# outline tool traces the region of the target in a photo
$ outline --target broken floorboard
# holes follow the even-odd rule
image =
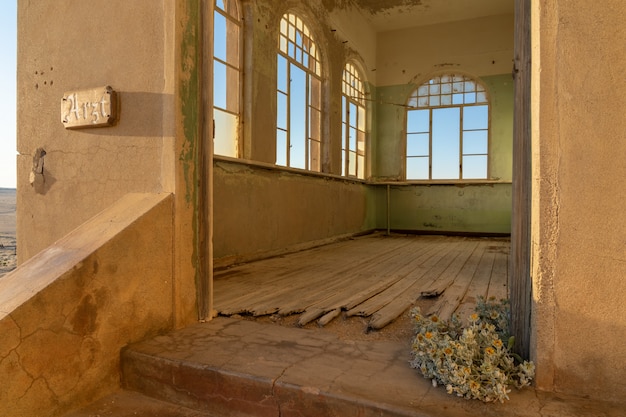
[[[316,320],[321,327],[340,315],[370,317],[368,329],[381,329],[415,305],[419,305],[426,314],[438,314],[444,319],[455,313],[468,314],[472,310],[478,296],[507,297],[509,239],[420,235],[386,235],[377,233],[291,254],[236,266],[214,273],[214,303],[219,315],[230,316],[238,314],[255,316],[300,314],[298,324],[303,325]]]

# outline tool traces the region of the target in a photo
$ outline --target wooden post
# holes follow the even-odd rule
[[[530,0],[515,0],[515,41],[513,73],[515,88],[513,143],[512,222],[511,239],[511,257],[509,279],[509,297],[511,305],[511,333],[515,338],[514,351],[524,358],[529,358],[531,299],[530,255],[531,193],[531,135],[530,112],[531,97],[530,62],[531,55],[530,34]]]

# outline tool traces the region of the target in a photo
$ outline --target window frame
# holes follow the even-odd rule
[[[322,172],[322,140],[323,94],[324,82],[322,74],[321,52],[309,24],[300,15],[293,11],[285,12],[279,22],[277,57],[276,113],[276,156],[275,165],[318,172]],[[301,91],[292,90],[294,79],[293,71],[301,71],[304,75],[304,123],[302,131],[295,131],[292,126],[295,117],[292,111],[295,101],[294,96]],[[303,166],[298,166],[294,160],[296,155],[293,149],[297,133],[303,134],[304,161]],[[286,82],[281,82],[281,66],[284,62],[284,77]],[[284,101],[284,113],[280,108]]]
[[[365,179],[366,173],[367,141],[367,125],[368,119],[367,115],[366,92],[364,77],[362,76],[362,72],[354,62],[346,62],[342,74],[342,89],[341,93],[342,115],[342,176],[361,179]],[[351,169],[350,158],[351,154],[354,154],[354,170]],[[352,130],[356,135],[354,142],[354,148],[351,144],[351,134]],[[354,107],[354,119],[351,111]],[[358,148],[361,143],[362,149]]]
[[[213,0],[214,7],[213,14],[214,23],[213,28],[213,41],[214,47],[212,59],[213,65],[213,78],[215,83],[217,79],[215,75],[215,71],[219,64],[225,67],[227,72],[226,79],[226,108],[217,105],[215,99],[215,87],[214,85],[213,113],[214,129],[213,131],[214,153],[218,155],[230,157],[240,158],[243,153],[242,126],[243,110],[244,104],[243,89],[244,39],[243,33],[244,29],[244,22],[242,17],[243,11],[241,2],[238,0]],[[220,14],[227,22],[236,25],[238,29],[237,38],[234,42],[237,44],[237,51],[236,66],[226,58],[226,62],[216,55],[215,46],[216,40],[217,42],[215,19],[216,14]],[[219,133],[217,112],[223,113],[226,117],[233,116],[237,119],[234,125],[234,139],[232,136],[227,146],[232,147],[233,153],[229,154],[219,153],[215,152],[217,148],[215,142]],[[236,70],[237,94],[230,94],[228,89],[229,81],[228,70]],[[226,48],[226,53],[228,57],[229,36],[227,25],[225,35]],[[234,106],[236,110],[229,108],[229,100],[233,100],[235,97],[238,102]],[[220,1],[224,4],[224,8],[217,6]],[[231,9],[237,14],[231,13],[229,9]]]
[[[405,116],[405,139],[404,168],[403,172],[405,181],[426,182],[473,182],[490,181],[491,157],[491,102],[489,93],[486,87],[479,79],[463,73],[454,72],[434,75],[414,89],[407,100]],[[447,178],[433,177],[433,110],[439,109],[459,109],[458,139],[458,176],[454,178]],[[486,128],[472,129],[463,127],[465,108],[486,106]],[[466,133],[486,131],[485,152],[477,153],[464,152],[464,138]],[[464,178],[464,157],[485,157],[485,176]],[[428,158],[428,178],[423,177],[417,178],[409,178],[409,163],[412,158]],[[412,111],[428,111],[428,130],[418,131],[409,131],[409,118]],[[412,135],[424,135],[428,133],[428,152],[421,154],[409,154],[409,140]],[[451,95],[462,95],[462,102],[455,102]],[[443,92],[442,84],[450,84],[451,90]],[[439,87],[439,92],[431,95],[431,86]],[[474,94],[474,101],[466,102],[467,94]],[[442,95],[450,96],[450,102],[442,103]],[[457,83],[463,84],[462,90],[455,90],[453,85]],[[474,85],[468,92],[465,88],[466,82]]]

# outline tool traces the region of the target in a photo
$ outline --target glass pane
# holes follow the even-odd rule
[[[288,65],[287,61],[284,57],[279,55],[277,65],[277,89],[286,93],[288,90],[288,84],[287,65]]]
[[[478,92],[477,95],[477,102],[480,103],[485,103],[488,101],[487,98],[486,92]]]
[[[463,154],[488,154],[488,134],[487,130],[477,130],[475,131],[467,131],[463,133]]]
[[[310,84],[310,105],[317,109],[321,109],[321,81],[315,77],[309,76]]]
[[[239,26],[234,22],[230,20],[226,21],[227,30],[226,35],[227,39],[226,46],[226,62],[235,67],[239,69]]]
[[[226,67],[226,109],[234,113],[239,113],[239,71],[231,67]]]
[[[429,118],[430,110],[411,110],[407,112],[407,133],[428,132],[429,130]]]
[[[213,100],[214,106],[223,109],[227,109],[227,93],[226,89],[227,83],[227,67],[220,62],[214,60],[214,83]]]
[[[342,123],[346,123],[347,119],[347,112],[346,101],[346,97],[342,95]]]
[[[442,84],[441,89],[441,93],[444,94],[451,94],[452,92],[452,85],[449,83],[445,83],[447,84]]]
[[[454,107],[452,108],[432,109],[432,179],[459,179],[460,147],[460,108]]]
[[[463,94],[453,94],[453,104],[463,104]]]
[[[349,171],[348,175],[352,176],[356,176],[356,153],[352,152],[349,152],[349,158],[348,167]]]
[[[464,103],[467,104],[472,104],[476,102],[476,94],[474,93],[465,93],[464,96]]]
[[[216,7],[221,9],[224,10],[224,4],[223,0],[216,0]]]
[[[365,131],[366,128],[365,123],[366,116],[365,115],[365,108],[361,106],[358,106],[358,121],[357,126],[358,130],[363,131]]]
[[[350,127],[349,132],[349,150],[354,151],[356,151],[356,144],[357,138],[356,129],[352,127]]]
[[[407,135],[407,148],[406,153],[407,157],[422,156],[429,156],[429,133],[423,133],[421,134],[411,134]]]
[[[321,130],[321,125],[320,120],[321,116],[321,112],[317,109],[309,108],[309,137],[316,140],[320,140],[321,136],[320,134]]]
[[[488,105],[483,105],[481,106],[468,106],[463,108],[463,130],[484,129],[488,128]]]
[[[227,61],[227,42],[226,19],[220,12],[214,12],[214,56],[224,61]]]
[[[439,106],[440,104],[440,96],[430,96],[429,99],[429,106]]]
[[[441,98],[441,105],[444,106],[448,106],[452,104],[452,95],[448,94],[446,95],[442,95]]]
[[[406,163],[406,180],[418,180],[429,179],[429,162],[428,157],[413,157],[411,158],[407,158]]]
[[[365,178],[364,172],[365,168],[364,156],[359,155],[357,159],[358,164],[358,168],[357,177],[362,179]]]
[[[292,167],[306,169],[306,148],[305,150],[307,128],[306,123],[306,113],[307,109],[306,96],[306,80],[307,76],[305,72],[293,64],[290,67],[291,78],[290,83],[290,121],[289,166]]]
[[[277,97],[277,127],[286,130],[287,128],[287,113],[288,115],[287,108],[287,95],[281,92],[278,92]]]
[[[357,114],[356,105],[353,103],[349,103],[349,123],[351,127],[356,127],[357,125]]]
[[[362,131],[357,131],[357,150],[360,155],[363,155],[365,151],[365,133]]]
[[[232,114],[224,112],[218,109],[214,109],[215,136],[214,141],[214,154],[232,157],[237,157],[237,139],[238,117]]]
[[[473,155],[471,156],[463,156],[463,179],[487,179],[487,155]]]
[[[287,166],[287,131],[277,130],[276,156],[276,165]]]
[[[319,172],[321,169],[320,146],[320,142],[313,140],[309,142],[310,146],[310,160],[309,169],[313,171]]]

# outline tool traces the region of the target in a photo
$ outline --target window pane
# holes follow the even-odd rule
[[[349,132],[349,148],[351,151],[355,151],[356,149],[356,144],[357,138],[356,129],[352,127],[350,127]]]
[[[361,106],[358,106],[358,119],[357,128],[361,131],[365,131],[365,108]]]
[[[237,157],[237,138],[238,116],[224,112],[216,108],[214,110],[215,135],[214,142],[214,154],[232,157]]]
[[[429,162],[428,157],[413,157],[407,158],[406,167],[406,179],[408,180],[429,179]]]
[[[364,156],[360,155],[359,155],[357,159],[358,165],[358,169],[357,176],[362,179],[365,178],[364,172],[365,168]]]
[[[315,140],[320,140],[321,125],[320,123],[321,113],[318,109],[310,108],[309,115],[309,137]]]
[[[321,81],[315,77],[309,76],[310,84],[310,105],[318,109],[321,109]]]
[[[226,19],[221,13],[215,12],[214,15],[214,56],[222,60],[223,61],[227,61],[227,42]]]
[[[231,67],[226,66],[226,109],[234,113],[239,113],[239,71]]]
[[[352,152],[349,152],[349,160],[348,165],[349,171],[348,175],[355,176],[356,176],[356,153]]]
[[[357,131],[357,150],[360,155],[363,155],[365,152],[365,133],[362,131]]]
[[[407,132],[411,133],[422,132],[429,132],[429,110],[411,110],[407,112]]]
[[[226,62],[236,68],[239,68],[239,26],[234,22],[228,19],[226,22],[226,58]]]
[[[460,147],[460,108],[454,107],[452,108],[441,108],[432,110],[432,179],[459,179]]]
[[[284,57],[279,55],[277,65],[277,86],[279,90],[286,93],[288,90],[288,84],[287,65],[288,65],[287,61]]]
[[[287,113],[288,115],[287,108],[287,95],[281,92],[278,92],[277,97],[277,127],[286,130],[287,128]]]
[[[463,133],[463,154],[488,154],[488,130],[477,130],[475,131],[467,131]]]
[[[468,106],[463,108],[463,130],[484,129],[488,128],[488,105],[483,105],[481,106]]]
[[[420,134],[407,134],[407,149],[406,153],[408,157],[417,156],[429,156],[429,133],[422,133]]]
[[[227,83],[227,67],[223,64],[217,61],[214,61],[214,99],[214,106],[219,108],[226,109],[227,107],[227,93],[226,89]]]
[[[310,148],[309,152],[310,160],[309,168],[310,170],[319,172],[321,169],[320,145],[320,141],[313,140],[308,143],[310,143]]]
[[[306,112],[307,108],[306,97],[306,80],[307,76],[305,72],[293,64],[290,67],[291,78],[290,83],[290,133],[289,166],[304,169],[306,168],[306,150],[305,150],[307,126],[306,125]]]
[[[471,156],[463,156],[463,179],[487,179],[487,155],[473,155]]]
[[[276,157],[276,164],[278,165],[287,166],[287,132],[282,130],[277,130]]]

